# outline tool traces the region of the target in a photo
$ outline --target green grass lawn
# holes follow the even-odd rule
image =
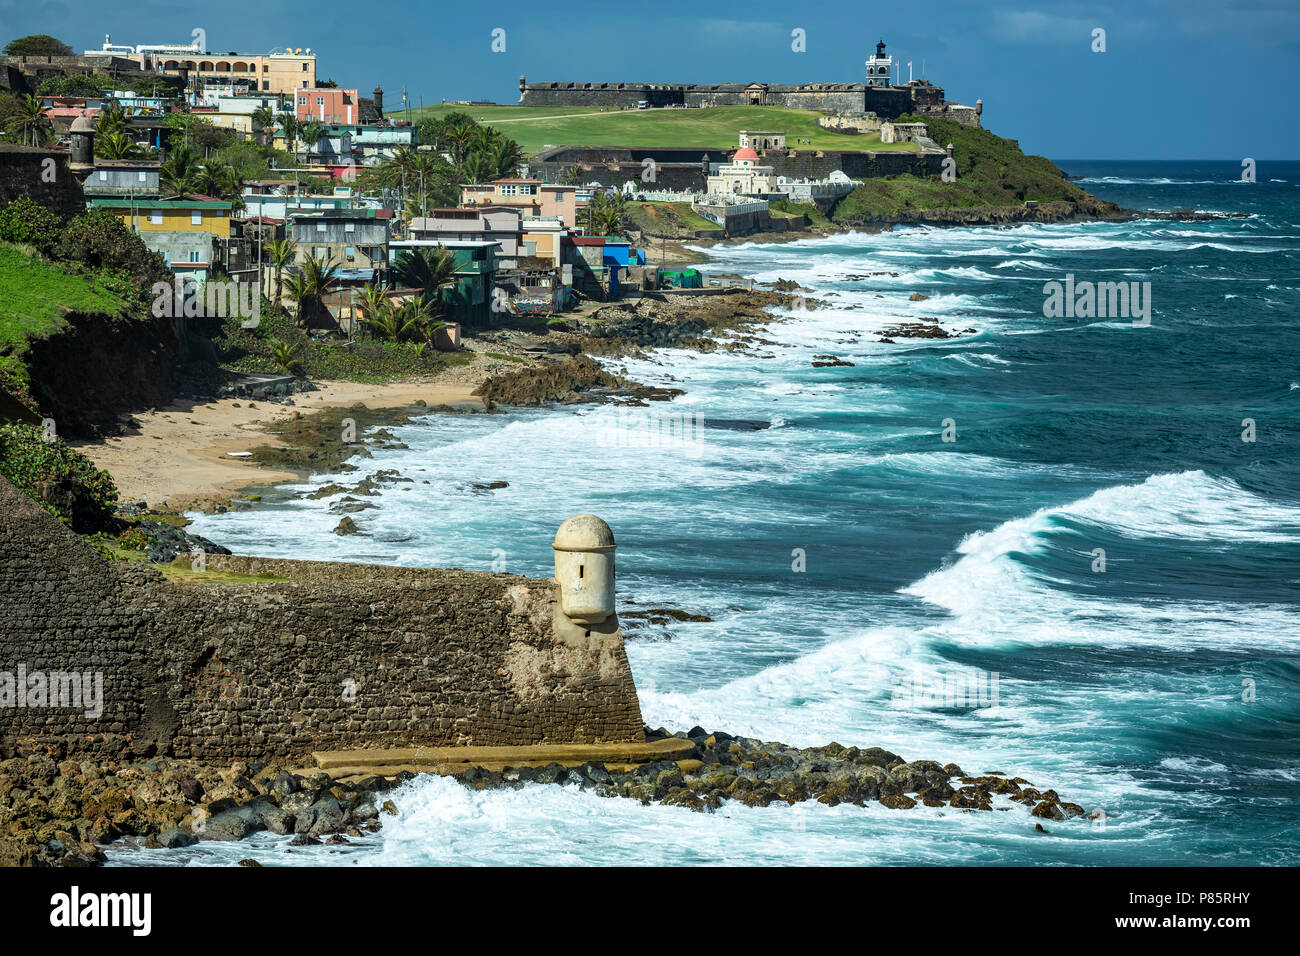
[[[725,106],[691,109],[618,110],[601,112],[589,107],[439,106],[410,110],[413,123],[425,116],[436,118],[460,110],[519,142],[526,153],[532,154],[547,146],[572,145],[662,147],[686,147],[735,150],[740,129],[768,129],[785,131],[789,148],[917,151],[915,144],[882,144],[877,135],[850,135],[827,130],[817,125],[818,112],[759,106]],[[396,118],[406,118],[406,114],[389,114]],[[811,140],[806,145],[795,140]]]
[[[119,294],[100,285],[94,278],[70,272],[57,265],[44,261],[28,248],[0,241],[0,370],[26,384],[26,371],[18,357],[26,350],[29,338],[47,335],[63,327],[65,311],[95,312],[116,315],[124,309],[126,302]]]

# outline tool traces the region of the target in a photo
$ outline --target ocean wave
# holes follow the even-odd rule
[[[1073,181],[1079,183],[1097,183],[1111,185],[1203,185],[1224,184],[1241,181],[1237,180],[1176,180],[1165,177],[1129,178],[1109,176],[1101,177],[1085,177]]]
[[[991,530],[968,534],[956,547],[959,560],[900,590],[958,615],[1003,617],[1012,606],[1024,614],[1022,626],[1026,635],[1045,623],[1039,609],[1052,587],[1030,569],[1028,562],[1049,556],[1053,538],[1087,524],[1107,534],[1133,539],[1169,539],[1196,542],[1294,543],[1300,540],[1300,512],[1245,491],[1231,479],[1212,477],[1201,470],[1153,476],[1140,484],[1113,486],[1066,505],[1041,509],[1028,517],[1010,520]],[[1108,615],[1130,613],[1145,619],[1178,616],[1188,621],[1205,621],[1205,609],[1191,604],[1176,609],[1164,604],[1136,609],[1113,601],[1104,606]],[[1057,614],[1084,613],[1085,600],[1054,592]],[[1091,542],[1081,542],[1079,561],[1088,562]]]
[[[1031,259],[1011,259],[1000,263],[993,267],[998,269],[1009,268],[1029,268],[1046,269],[1057,271],[1059,267],[1041,260]]]

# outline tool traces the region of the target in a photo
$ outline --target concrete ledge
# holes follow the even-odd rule
[[[473,765],[493,770],[524,766],[544,766],[551,763],[574,766],[597,761],[610,765],[635,765],[661,760],[682,760],[695,746],[691,741],[671,737],[652,742],[584,744],[550,744],[512,747],[506,746],[435,747],[332,751],[321,751],[312,753],[318,768],[336,777],[364,774],[390,776],[405,770],[415,772],[456,773]]]

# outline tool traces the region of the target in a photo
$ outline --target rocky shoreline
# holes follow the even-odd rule
[[[324,772],[293,770],[283,762],[237,762],[221,767],[172,757],[104,765],[88,759],[59,761],[43,754],[0,761],[0,866],[89,866],[106,862],[105,847],[126,839],[145,849],[175,849],[207,842],[232,842],[262,831],[293,838],[284,849],[323,844],[346,845],[380,831],[384,816],[398,814],[398,807],[383,794],[416,777],[415,773],[335,779]],[[452,777],[475,790],[517,789],[530,784],[557,784],[591,791],[597,795],[712,813],[730,800],[750,807],[791,806],[812,800],[826,805],[878,803],[892,810],[946,807],[964,812],[1028,810],[1038,833],[1051,834],[1043,824],[1090,816],[1082,806],[1000,770],[969,773],[953,763],[906,759],[882,748],[863,749],[832,743],[820,747],[798,748],[696,727],[684,733],[645,729],[647,742],[675,736],[694,745],[679,758],[619,769],[594,761],[570,768],[556,763],[493,770],[470,765]]]

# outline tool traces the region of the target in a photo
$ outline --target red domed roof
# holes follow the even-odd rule
[[[752,148],[746,147],[742,147],[733,156],[733,162],[743,160],[758,160],[759,156]]]

